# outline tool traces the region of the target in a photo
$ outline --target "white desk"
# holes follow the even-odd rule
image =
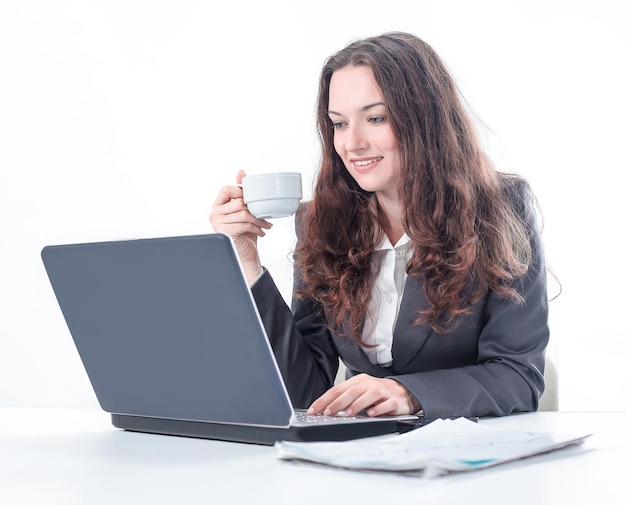
[[[108,414],[100,412],[12,409],[0,409],[0,505],[36,504],[90,505],[105,504],[258,504],[317,504],[332,502],[343,504],[422,504],[457,503],[465,505],[507,504],[626,504],[626,492],[623,485],[626,450],[626,412],[596,413],[564,413],[544,412],[481,421],[490,425],[551,431],[587,430],[595,433],[583,446],[475,472],[453,475],[433,480],[424,480],[392,474],[362,473],[277,460],[274,447],[124,432],[111,427]]]

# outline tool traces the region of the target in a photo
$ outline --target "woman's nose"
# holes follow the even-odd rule
[[[367,147],[367,141],[366,136],[363,131],[361,127],[360,127],[353,124],[349,127],[345,141],[345,147],[347,151],[352,152],[357,152],[362,150]]]

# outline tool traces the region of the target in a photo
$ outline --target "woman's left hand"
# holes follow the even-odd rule
[[[372,417],[382,415],[399,415],[414,414],[422,408],[411,393],[400,383],[392,379],[372,377],[366,374],[359,374],[333,387],[313,402],[308,410],[309,414],[335,415],[339,412],[347,416],[355,415],[365,410],[368,416]]]

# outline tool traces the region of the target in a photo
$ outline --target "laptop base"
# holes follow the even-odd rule
[[[308,426],[304,427],[294,426],[287,428],[257,427],[245,425],[226,424],[156,418],[119,414],[111,414],[113,426],[127,431],[208,439],[266,445],[272,445],[276,442],[282,440],[303,442],[322,441],[342,441],[387,434],[399,432],[399,424],[397,420],[381,421],[373,423],[362,423],[327,426]]]

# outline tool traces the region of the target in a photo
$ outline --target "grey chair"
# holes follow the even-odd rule
[[[558,411],[559,407],[559,383],[558,372],[555,363],[550,357],[546,357],[545,369],[544,373],[545,387],[544,393],[540,399],[538,410],[541,411]]]

